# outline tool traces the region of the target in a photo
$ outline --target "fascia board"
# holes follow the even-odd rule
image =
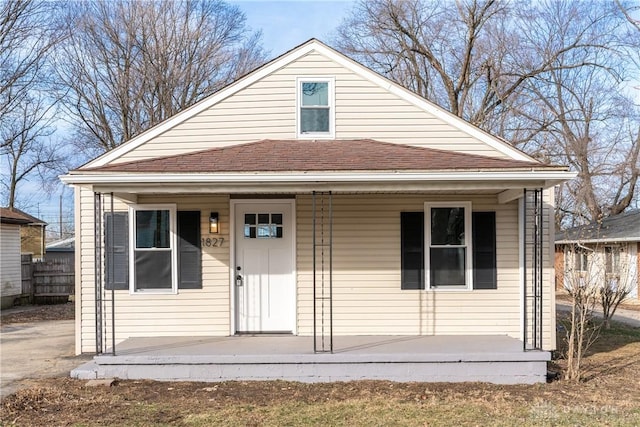
[[[607,244],[605,243],[628,242],[640,242],[640,236],[635,237],[610,238],[592,239],[588,239],[566,240],[557,240],[554,242],[556,246],[557,245],[584,244],[599,243]]]
[[[114,184],[127,183],[131,184],[186,183],[249,183],[258,184],[263,183],[286,182],[298,183],[303,182],[369,182],[432,181],[464,181],[468,182],[487,181],[532,181],[561,182],[575,177],[575,172],[553,171],[482,172],[477,171],[463,172],[435,172],[431,173],[417,172],[396,172],[392,171],[376,173],[348,173],[340,172],[332,173],[328,172],[322,173],[234,173],[200,174],[153,173],[145,174],[117,173],[110,174],[76,173],[60,176],[61,180],[66,184],[96,184],[109,183]]]

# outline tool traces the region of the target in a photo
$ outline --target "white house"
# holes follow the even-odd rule
[[[0,208],[0,285],[1,307],[3,309],[14,305],[14,301],[20,297],[22,293],[21,260],[21,226],[31,223],[30,221],[18,212],[8,208]]]
[[[630,211],[615,215],[591,223],[561,231],[556,234],[556,284],[559,289],[569,284],[573,277],[590,276],[587,280],[595,285],[623,286],[629,290],[628,299],[637,301],[640,297],[638,290],[638,284],[640,280],[640,210],[630,210]]]

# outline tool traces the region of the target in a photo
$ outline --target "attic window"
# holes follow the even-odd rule
[[[303,79],[298,79],[298,135],[301,137],[321,137],[323,138],[332,137],[333,133],[333,79],[321,78],[308,78]]]

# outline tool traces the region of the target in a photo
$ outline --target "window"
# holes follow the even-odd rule
[[[135,265],[136,260],[140,260],[141,255],[137,253],[130,258],[129,253],[129,214],[125,212],[105,213],[105,289],[130,290],[129,279],[130,274],[129,265]],[[200,211],[177,211],[177,242],[178,289],[202,289],[201,242],[200,238],[201,230]],[[144,240],[149,238],[148,232],[148,226],[143,226],[139,234],[142,245]],[[171,279],[173,269],[163,269],[161,274],[166,275],[167,279]],[[140,290],[137,283],[132,290]],[[140,215],[140,217],[150,216],[148,213]],[[148,285],[147,289],[157,289]],[[166,239],[166,232],[163,237],[159,240]],[[136,213],[143,212],[140,208]],[[145,278],[142,278],[144,287]],[[140,252],[142,247],[136,251]],[[161,283],[165,282],[164,277]]]
[[[578,247],[573,253],[574,271],[577,272],[587,272],[588,268],[588,252],[586,249]]]
[[[130,267],[134,286],[133,290],[137,292],[150,290],[175,291],[177,282],[177,273],[176,269],[177,259],[175,248],[175,206],[139,206],[132,208],[132,252],[133,258]]]
[[[471,276],[474,289],[497,289],[496,232],[496,212],[471,212],[472,242],[467,241],[466,232],[470,227],[469,222],[470,203],[466,202],[459,206],[447,207],[430,204],[431,208],[427,208],[430,231],[429,235],[425,235],[425,212],[402,212],[400,216],[401,248],[401,290],[425,289],[425,240],[430,242],[428,265],[433,267],[428,272],[430,288],[468,289]],[[471,244],[471,252],[467,250]],[[452,254],[451,259],[446,259]]]
[[[463,289],[469,287],[471,282],[468,272],[472,271],[471,257],[468,250],[471,242],[471,205],[468,201],[463,203],[425,204],[426,222],[425,227],[427,234],[428,252],[426,258],[429,288],[438,288]]]
[[[620,273],[620,256],[621,250],[620,246],[605,246],[605,270],[607,278],[618,277]]]
[[[244,227],[244,237],[252,239],[257,238],[261,239],[268,238],[283,238],[283,213],[249,213],[245,214]]]
[[[333,79],[320,78],[316,79],[308,79],[298,79],[298,134],[302,137],[332,137],[333,133]]]

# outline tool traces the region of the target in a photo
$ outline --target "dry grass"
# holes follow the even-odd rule
[[[6,398],[2,403],[1,425],[39,426],[76,425],[80,426],[113,425],[149,426],[153,425],[222,426],[339,425],[359,426],[490,425],[500,426],[521,425],[640,425],[640,329],[615,324],[611,330],[605,331],[588,356],[585,364],[587,376],[585,381],[578,383],[563,381],[530,386],[522,385],[506,386],[478,383],[445,384],[441,383],[396,383],[384,381],[362,381],[343,383],[308,384],[278,381],[260,382],[190,383],[184,382],[122,381],[111,387],[88,388],[83,381],[61,378],[34,381],[30,387]],[[554,367],[562,370],[563,360],[557,360]]]

